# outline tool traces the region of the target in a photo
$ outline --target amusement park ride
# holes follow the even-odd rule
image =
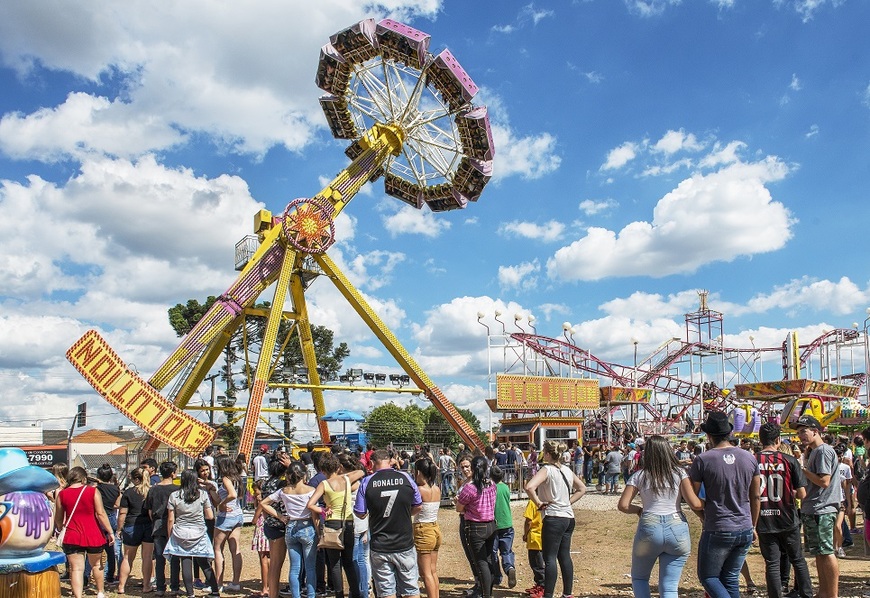
[[[477,201],[491,176],[494,147],[486,107],[471,104],[478,88],[447,49],[434,56],[429,51],[430,35],[389,19],[376,23],[369,18],[335,34],[322,49],[315,82],[325,93],[319,100],[334,137],[351,141],[345,152],[353,162],[314,197],[292,200],[279,217],[263,209],[254,218],[255,237],[244,238],[236,247],[237,279],[218,299],[147,382],[131,371],[94,330],[87,333],[67,352],[67,357],[103,397],[152,435],[144,450],[152,453],[161,442],[195,456],[213,441],[215,430],[182,411],[248,315],[256,315],[255,300],[274,284],[273,298],[266,314],[265,333],[256,363],[247,368],[249,394],[239,451],[250,455],[267,387],[282,386],[310,391],[323,442],[329,441],[324,415],[323,390],[358,391],[359,387],[322,384],[318,370],[304,293],[317,277],[328,277],[416,385],[469,445],[483,447],[479,438],[438,387],[430,379],[328,255],[335,233],[334,220],[364,184],[384,177],[385,192],[418,209],[425,205],[434,212],[465,208],[469,201]],[[308,375],[308,383],[278,384],[271,382],[279,324],[288,319],[298,334]],[[289,293],[290,309],[283,309]]]
[[[564,340],[527,331],[520,326],[521,314],[515,317],[516,332],[509,332],[501,319],[502,334],[492,334],[487,324],[489,349],[503,352],[501,371],[516,378],[542,376],[586,378],[599,386],[594,408],[578,410],[555,407],[500,408],[499,400],[491,401],[490,409],[509,413],[502,421],[501,438],[523,441],[536,420],[558,429],[560,419],[570,424],[580,419],[586,443],[606,443],[623,437],[653,433],[674,435],[693,434],[709,410],[728,412],[737,436],[754,436],[764,421],[780,422],[787,432],[801,414],[812,414],[826,426],[833,423],[833,429],[870,425],[866,391],[859,402],[859,391],[866,381],[868,356],[867,329],[862,333],[856,328],[830,330],[806,345],[800,345],[794,332],[778,347],[733,348],[723,346],[723,314],[708,308],[706,291],[700,291],[700,309],[685,316],[685,338],[670,338],[633,366],[609,362],[576,345],[566,322]],[[763,381],[760,369],[763,363],[782,365],[774,381]],[[501,380],[510,376],[497,375],[496,392],[500,400],[506,393]],[[507,380],[504,387],[517,382]]]

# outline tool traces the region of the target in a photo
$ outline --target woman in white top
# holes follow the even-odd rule
[[[304,565],[308,597],[316,595],[316,568],[317,538],[314,515],[308,508],[308,503],[315,490],[305,483],[306,471],[300,462],[292,462],[287,469],[286,476],[288,484],[264,499],[261,504],[263,512],[284,522],[286,526],[285,541],[290,560],[290,587],[293,598],[300,598],[299,573]],[[279,596],[280,571],[275,575],[270,568],[269,596]],[[283,506],[284,513],[279,513],[272,504],[280,502]]]
[[[439,598],[440,587],[437,569],[438,551],[442,541],[442,535],[437,521],[441,498],[441,490],[436,482],[438,468],[430,458],[421,458],[415,462],[415,480],[417,484],[423,501],[421,511],[415,516],[414,525],[414,538],[420,575],[423,577],[427,598]]]
[[[544,598],[552,598],[558,574],[557,563],[562,575],[563,585],[563,596],[572,596],[573,576],[573,564],[570,552],[575,520],[572,504],[582,498],[586,491],[585,485],[570,468],[560,463],[560,459],[566,448],[565,444],[548,441],[543,444],[541,455],[544,464],[525,486],[528,497],[542,512],[542,549],[545,565]]]
[[[659,560],[659,593],[662,598],[676,598],[682,570],[690,553],[690,540],[688,524],[680,506],[681,496],[693,510],[703,510],[703,503],[696,494],[684,468],[680,464],[668,441],[663,437],[655,435],[648,438],[644,444],[641,468],[628,481],[618,503],[619,510],[626,513],[639,515],[639,520],[633,546],[631,575],[634,595],[640,598],[651,597],[649,580],[651,571],[655,563]],[[636,494],[640,494],[642,506],[631,503]]]

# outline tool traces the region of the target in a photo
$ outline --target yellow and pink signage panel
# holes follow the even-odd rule
[[[543,376],[505,375],[497,375],[497,409],[502,410],[564,410],[595,409],[599,408],[599,384],[597,379],[569,378]]]
[[[652,396],[652,389],[629,387],[607,386],[601,388],[601,400],[602,404],[610,403],[611,404],[631,404],[650,403]]]
[[[81,337],[67,352],[67,359],[86,379],[100,395],[141,428],[160,441],[190,456],[199,456],[213,441],[216,430],[186,413],[167,400],[143,379],[129,370],[125,364],[96,331],[91,330]]]

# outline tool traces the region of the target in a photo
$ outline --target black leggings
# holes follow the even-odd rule
[[[495,562],[493,550],[496,534],[496,526],[495,521],[483,522],[476,522],[465,520],[465,534],[471,566],[480,585],[480,597],[485,598],[490,598],[492,590]]]
[[[344,592],[342,574],[342,567],[348,580],[349,593],[352,598],[360,598],[359,579],[353,555],[353,551],[355,542],[353,520],[346,520],[343,524],[343,550],[326,549],[327,566],[331,582],[337,598],[344,598]],[[343,522],[333,521],[324,522],[327,526],[336,528]]]
[[[206,530],[209,540],[213,545],[214,525],[214,519],[206,519]],[[196,560],[194,560],[193,567],[194,578],[199,578],[200,568]]]
[[[170,561],[170,574],[171,578],[170,583],[171,590],[176,593],[179,589],[179,572],[181,575],[187,596],[194,596],[193,577],[193,566],[194,562],[198,565],[202,572],[206,582],[211,588],[212,594],[217,595],[219,591],[216,578],[210,560],[203,557],[187,557],[171,556]]]
[[[571,517],[544,517],[542,528],[542,541],[545,570],[544,581],[544,598],[552,598],[556,584],[558,574],[557,565],[561,569],[563,584],[563,596],[571,596],[573,583],[573,564],[570,552],[572,535],[575,527],[575,519]]]

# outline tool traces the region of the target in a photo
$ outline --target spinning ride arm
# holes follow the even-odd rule
[[[119,393],[132,389],[127,404],[145,395],[159,413],[149,420],[135,418],[131,408],[123,412],[153,435],[144,448],[147,454],[165,441],[189,454],[199,452],[214,436],[214,431],[194,420],[185,424],[196,427],[196,442],[181,447],[175,439],[193,432],[174,432],[187,414],[180,412],[203,380],[260,294],[277,282],[250,394],[239,451],[250,455],[264,394],[272,373],[271,359],[289,291],[317,416],[324,415],[324,405],[305,301],[303,260],[308,254],[316,260],[405,370],[468,444],[483,448],[479,438],[325,254],[334,239],[334,219],[366,182],[385,177],[385,192],[419,209],[424,203],[434,212],[464,208],[469,201],[476,201],[492,176],[493,141],[486,107],[470,104],[478,88],[447,49],[436,56],[429,54],[429,35],[387,18],[378,24],[368,18],[333,35],[322,50],[315,83],[327,93],[319,100],[334,137],[354,140],[345,152],[353,162],[312,199],[295,199],[278,219],[263,210],[254,222],[261,242],[239,275],[146,383],[137,376],[120,372],[125,366],[95,332],[84,337],[68,352],[68,357],[106,399],[114,403],[116,378],[127,384]],[[158,394],[175,379],[169,402]],[[165,420],[176,426],[168,433],[159,433],[158,426]],[[111,376],[99,369],[104,360],[113,364]],[[328,442],[328,428],[319,421],[322,439]]]
[[[326,254],[318,254],[315,259],[346,299],[353,307],[416,385],[425,391],[426,396],[453,427],[467,445],[483,450],[484,445],[472,428],[418,364],[350,282]]]
[[[314,210],[303,211],[309,204],[303,202],[299,211],[309,220],[296,219],[296,231],[280,225],[273,226],[265,232],[260,246],[234,283],[196,324],[176,350],[169,356],[148,382],[160,391],[194,358],[201,357],[194,370],[204,376],[218,358],[243,310],[252,306],[260,294],[284,274],[287,282],[278,285],[273,300],[260,359],[257,365],[239,450],[250,455],[263,396],[268,382],[269,362],[288,288],[302,255],[297,246],[306,234],[312,238],[311,229],[316,233],[333,220],[378,169],[388,156],[397,154],[401,150],[402,135],[396,128],[385,125],[374,125],[359,142],[362,153],[311,201],[313,206],[317,200],[328,201],[326,212]],[[312,383],[318,384],[312,349],[306,350],[304,340],[312,337],[306,314],[299,328],[306,363]],[[185,383],[173,403],[179,407],[185,407],[198,384]],[[322,391],[314,389],[315,412],[319,417],[325,414]],[[144,447],[146,453],[153,452],[161,442],[151,437]],[[319,423],[321,438],[326,442],[330,438],[325,422]],[[297,307],[304,302],[299,291],[294,297]],[[285,223],[291,214],[285,214]]]

